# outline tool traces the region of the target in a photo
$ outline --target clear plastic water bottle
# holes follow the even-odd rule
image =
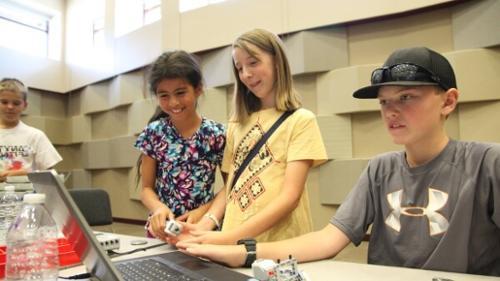
[[[44,206],[45,198],[45,194],[26,194],[24,197],[22,208],[18,215],[9,228],[6,239],[7,243],[7,256],[5,274],[6,280],[57,280],[59,267],[58,246],[57,240],[58,234],[56,224]]]
[[[5,245],[5,240],[7,232],[12,222],[16,217],[20,209],[21,203],[21,197],[15,193],[15,186],[9,185],[4,187],[4,192],[0,197],[0,244]]]

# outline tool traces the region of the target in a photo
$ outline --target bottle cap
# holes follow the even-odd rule
[[[4,187],[4,190],[7,191],[15,191],[15,186],[13,185],[8,185]]]
[[[41,204],[45,202],[45,198],[46,198],[45,194],[39,193],[28,193],[30,194],[25,194],[23,197],[23,201],[24,203],[33,204]]]

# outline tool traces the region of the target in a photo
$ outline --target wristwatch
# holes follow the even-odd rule
[[[244,267],[250,268],[252,264],[256,259],[256,240],[252,238],[247,238],[239,240],[237,242],[238,245],[244,244],[247,252],[247,254],[245,262]]]

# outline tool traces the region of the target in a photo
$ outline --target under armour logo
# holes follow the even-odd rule
[[[400,216],[403,215],[413,217],[418,217],[425,216],[428,218],[430,235],[435,235],[443,233],[448,229],[449,223],[447,219],[436,211],[443,207],[447,202],[448,198],[448,194],[442,191],[430,188],[429,187],[428,196],[428,204],[426,207],[412,206],[403,206],[401,205],[403,190],[396,191],[388,194],[387,197],[388,202],[392,209],[391,213],[388,216],[385,221],[386,224],[398,232],[401,230]]]

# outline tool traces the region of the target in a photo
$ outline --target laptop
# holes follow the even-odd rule
[[[139,265],[146,274],[150,271],[159,271],[159,277],[150,280],[171,280],[164,276],[181,273],[186,276],[176,280],[182,280],[247,281],[250,277],[215,263],[190,256],[178,251],[113,262],[101,247],[92,230],[86,221],[65,187],[61,178],[53,169],[49,171],[40,171],[29,173],[28,176],[33,185],[36,192],[46,194],[46,207],[65,237],[73,246],[76,253],[93,277],[103,281],[126,281],[135,279],[124,276],[130,265]]]

